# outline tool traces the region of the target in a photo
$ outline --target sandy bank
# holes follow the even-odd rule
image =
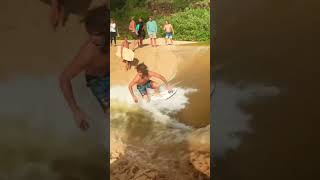
[[[191,51],[195,48],[191,47],[181,46],[182,45],[192,44],[196,42],[180,41],[174,41],[174,45],[166,46],[164,39],[160,38],[157,41],[158,46],[154,48],[149,45],[149,39],[144,40],[144,46],[135,50],[135,56],[136,60],[133,63],[133,67],[127,72],[121,69],[121,62],[120,58],[116,56],[116,53],[118,46],[112,46],[110,51],[111,53],[110,58],[111,56],[110,63],[111,85],[126,85],[129,83],[136,73],[134,66],[139,63],[144,63],[150,68],[148,69],[159,73],[166,77],[169,81],[173,79],[177,73],[179,62],[180,64],[182,60],[182,56],[179,56],[179,52],[184,51]],[[133,47],[133,43],[130,44],[130,49],[134,48]],[[122,41],[118,41],[117,44],[121,45]]]

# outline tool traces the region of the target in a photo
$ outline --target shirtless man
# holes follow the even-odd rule
[[[71,80],[82,72],[85,72],[86,82],[87,80],[87,85],[91,90],[93,94],[97,99],[105,113],[109,106],[109,64],[107,56],[107,44],[106,40],[107,34],[107,21],[105,20],[107,16],[106,8],[101,7],[89,11],[89,12],[85,19],[85,27],[89,35],[88,40],[83,44],[78,53],[68,66],[64,70],[59,77],[60,87],[66,101],[70,109],[73,114],[76,125],[82,130],[87,130],[89,127],[88,119],[86,114],[79,106],[76,101],[74,97],[72,85]]]
[[[148,94],[147,89],[148,88],[154,89],[157,94],[159,94],[159,91],[160,85],[150,79],[153,77],[157,78],[163,81],[165,84],[168,91],[171,92],[171,88],[168,84],[167,80],[161,75],[155,72],[149,71],[147,67],[144,63],[140,63],[142,64],[137,65],[136,70],[137,68],[137,74],[134,78],[129,85],[129,90],[133,98],[134,102],[138,103],[138,99],[133,92],[133,86],[136,85],[137,85],[137,89],[138,89],[140,93],[143,98],[144,99],[149,102],[150,100],[150,98]]]
[[[171,42],[171,44],[173,44],[173,40],[172,39],[174,34],[174,30],[172,24],[171,24],[167,21],[165,21],[165,24],[163,29],[166,33],[165,40],[166,45],[170,45],[167,43],[168,41],[169,38]]]
[[[123,48],[125,48],[129,49],[129,45],[128,38],[129,37],[125,36],[124,40],[121,46],[121,55],[122,61],[125,65],[125,68],[127,72],[130,68],[131,70],[131,64],[130,62],[123,59]]]
[[[130,32],[131,36],[133,40],[133,47],[134,45],[133,52],[137,47],[138,33],[137,34],[136,27],[136,22],[134,21],[134,17],[131,17],[131,20],[128,28]]]

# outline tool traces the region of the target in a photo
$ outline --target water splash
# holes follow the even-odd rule
[[[179,112],[184,109],[189,102],[187,95],[198,91],[196,89],[186,88],[177,88],[176,94],[171,98],[166,100],[156,101],[145,102],[143,99],[139,98],[138,104],[135,104],[132,99],[131,95],[127,87],[123,86],[113,86],[110,91],[110,97],[112,101],[116,101],[121,102],[127,104],[132,107],[137,106],[143,110],[147,112],[151,113],[151,120],[157,122],[167,125],[174,128],[185,129],[190,129],[192,128],[179,122],[173,117]],[[137,94],[139,92],[134,92]]]
[[[213,154],[218,157],[222,156],[229,151],[236,149],[240,145],[241,141],[241,133],[251,133],[252,131],[249,126],[249,121],[252,119],[251,115],[245,112],[240,108],[240,104],[246,104],[251,102],[257,99],[257,97],[266,97],[275,96],[281,92],[278,88],[271,86],[255,85],[251,85],[244,87],[240,88],[232,85],[221,82],[217,82],[214,93],[211,100],[212,104],[211,110],[212,114],[213,130]]]
[[[105,154],[106,150],[105,146],[106,140],[106,123],[104,115],[96,100],[89,92],[82,77],[75,79],[74,83],[75,94],[81,107],[92,117],[91,128],[87,133],[83,133],[74,125],[72,114],[68,109],[60,91],[57,76],[45,77],[40,78],[25,76],[21,76],[16,79],[10,79],[6,82],[0,82],[0,97],[1,101],[0,116],[2,124],[0,128],[1,135],[0,141],[1,147],[0,152],[2,155],[0,165],[0,179],[49,179],[52,177],[59,179],[72,176],[70,174],[76,172],[77,176],[83,176],[87,179],[91,179],[96,176],[96,172],[102,168],[100,157],[95,157],[91,154],[98,155]],[[90,162],[92,166],[92,170],[85,172],[78,168],[81,166],[85,166],[84,162]],[[69,163],[78,164],[79,167],[66,165]]]

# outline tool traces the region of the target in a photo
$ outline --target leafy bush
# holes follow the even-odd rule
[[[161,27],[160,26],[164,27],[163,26],[166,20],[167,20],[173,25],[175,33],[174,38],[178,40],[200,41],[208,41],[210,38],[210,10],[208,9],[187,9],[187,10],[173,14],[170,16],[164,17],[160,17],[156,19],[159,27],[161,36],[165,36],[165,33]]]
[[[159,3],[168,3],[176,10],[175,13],[167,16],[156,16],[155,19],[157,22],[159,30],[159,34],[163,37],[165,36],[165,32],[159,27],[164,25],[165,20],[169,20],[169,22],[173,25],[175,32],[174,39],[179,40],[207,41],[210,39],[210,11],[209,7],[205,8],[197,8],[196,4],[207,4],[210,0],[152,0],[152,2]],[[146,5],[151,1],[149,0],[128,0],[118,8],[113,9],[111,13],[111,17],[115,19],[117,23],[120,34],[122,37],[128,34],[128,27],[131,16],[134,16],[136,20],[140,17],[142,17],[146,23],[148,16],[152,14]]]

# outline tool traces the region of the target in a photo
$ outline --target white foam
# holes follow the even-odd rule
[[[152,114],[152,120],[169,126],[175,128],[188,129],[192,128],[177,121],[174,117],[174,115],[182,110],[186,107],[189,102],[188,94],[193,93],[198,91],[195,89],[178,87],[176,94],[172,97],[166,100],[160,101],[153,101],[147,102],[140,97],[139,102],[135,104],[127,87],[123,86],[112,86],[110,92],[110,96],[111,100],[116,100],[120,102],[128,104],[130,106],[138,106],[144,110]],[[135,94],[139,94],[136,91]]]
[[[41,179],[50,179],[49,176],[55,177],[55,173],[51,166],[57,159],[61,159],[72,156],[81,159],[83,163],[93,158],[86,155],[91,152],[99,153],[105,146],[106,140],[106,121],[103,112],[95,98],[86,87],[84,78],[81,76],[73,81],[75,95],[80,105],[92,118],[90,122],[91,126],[88,132],[84,133],[79,130],[74,124],[72,114],[68,109],[59,87],[57,76],[53,76],[38,78],[26,76],[21,76],[17,79],[11,79],[6,82],[0,82],[0,97],[1,101],[0,110],[0,116],[2,124],[0,128],[1,133],[0,143],[5,144],[0,151],[6,157],[16,157],[9,160],[4,159],[0,166],[14,163],[16,167],[12,167],[11,174],[0,171],[0,179],[5,176],[9,179],[23,179],[23,177],[31,175],[35,172],[39,172]],[[35,163],[33,159],[35,154],[39,155],[39,159]],[[79,176],[83,174],[79,171]]]
[[[252,131],[249,126],[249,122],[252,118],[252,116],[241,109],[239,105],[241,103],[248,103],[253,100],[260,96],[273,96],[277,95],[280,91],[278,88],[270,86],[256,85],[252,85],[241,88],[228,84],[220,82],[217,82],[215,89],[216,89],[211,100],[212,104],[211,108],[213,125],[212,124],[213,132],[212,136],[213,140],[213,154],[216,156],[223,156],[227,152],[231,150],[235,150],[241,143],[241,137],[240,133],[251,133]]]

